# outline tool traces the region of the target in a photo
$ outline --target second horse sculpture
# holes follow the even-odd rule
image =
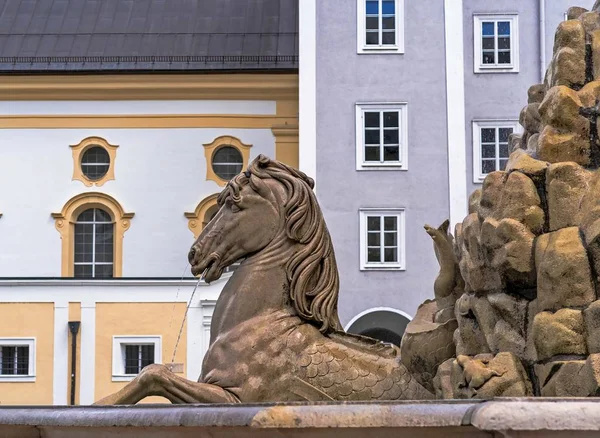
[[[199,382],[193,382],[176,375],[163,365],[151,365],[119,392],[100,400],[97,404],[133,404],[148,396],[155,395],[166,397],[173,403],[203,403],[285,401],[429,399],[434,395],[416,380],[400,360],[398,349],[368,338],[347,334],[342,331],[337,312],[339,280],[331,239],[313,191],[313,181],[303,173],[261,155],[250,164],[249,169],[232,179],[219,197],[220,210],[203,231],[189,253],[193,274],[204,274],[207,283],[218,279],[225,268],[240,259],[245,259],[226,284],[217,302],[212,321],[210,347],[205,357]]]

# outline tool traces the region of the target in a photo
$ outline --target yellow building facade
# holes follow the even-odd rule
[[[260,152],[298,167],[298,75],[293,73],[23,75],[0,76],[0,159],[5,170],[0,176],[0,314],[0,404],[89,404],[124,386],[144,364],[155,362],[172,364],[173,370],[191,379],[197,379],[208,344],[212,310],[227,276],[211,285],[201,283],[192,299],[196,279],[192,279],[186,259],[187,250],[216,209],[216,198],[232,171],[242,169]],[[73,335],[69,322],[79,324]]]

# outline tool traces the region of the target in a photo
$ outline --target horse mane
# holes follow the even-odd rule
[[[304,173],[260,154],[249,166],[247,171],[240,174],[230,181],[230,190],[225,190],[219,198],[219,204],[228,196],[239,200],[239,187],[251,182],[251,174],[262,179],[272,178],[284,185],[287,198],[284,207],[286,234],[292,240],[302,244],[301,248],[292,256],[286,267],[287,277],[290,284],[289,296],[293,306],[299,317],[318,326],[320,331],[325,334],[338,330],[342,330],[337,311],[339,287],[339,277],[331,239],[313,190],[315,181]]]

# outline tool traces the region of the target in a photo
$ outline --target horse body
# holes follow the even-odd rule
[[[388,347],[377,341],[344,333],[337,315],[339,281],[331,239],[312,189],[314,183],[305,174],[260,155],[246,171],[232,179],[219,198],[220,210],[202,232],[189,253],[192,272],[209,282],[219,278],[225,268],[240,259],[245,259],[226,284],[217,302],[211,325],[211,340],[198,383],[177,376],[161,365],[147,366],[139,376],[119,392],[102,400],[97,404],[117,404],[134,403],[149,395],[161,395],[176,403],[347,400],[433,399],[432,394],[419,384],[400,360],[397,348]]]

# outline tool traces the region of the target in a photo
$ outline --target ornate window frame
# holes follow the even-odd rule
[[[212,158],[218,149],[227,146],[231,146],[237,149],[241,154],[243,161],[242,168],[244,169],[248,166],[250,153],[251,144],[246,144],[237,138],[229,135],[226,135],[215,138],[211,143],[203,144],[204,148],[206,163],[206,181],[211,180],[215,182],[220,186],[224,186],[227,184],[228,180],[221,178],[214,172],[212,165]]]
[[[193,234],[195,239],[197,239],[202,230],[205,226],[204,219],[208,211],[213,207],[217,205],[217,199],[220,194],[216,193],[208,196],[201,201],[194,210],[193,212],[185,212],[184,214],[188,221],[188,227]]]
[[[103,137],[91,136],[84,139],[79,143],[75,145],[71,145],[73,160],[73,181],[81,181],[85,186],[90,187],[95,186],[99,187],[108,181],[115,179],[115,170],[116,150],[119,146],[108,143]],[[108,170],[104,176],[97,180],[91,180],[84,174],[81,165],[81,161],[84,153],[93,146],[98,146],[104,148],[109,155],[110,161]]]
[[[114,254],[113,277],[122,277],[123,243],[124,233],[130,228],[130,220],[134,217],[134,213],[129,213],[125,211],[118,201],[109,195],[97,192],[90,192],[77,195],[68,200],[60,212],[50,214],[55,220],[55,226],[61,236],[62,243],[61,274],[62,277],[73,277],[74,273],[74,226],[79,214],[85,210],[91,208],[100,208],[109,213],[113,221],[114,227]]]

